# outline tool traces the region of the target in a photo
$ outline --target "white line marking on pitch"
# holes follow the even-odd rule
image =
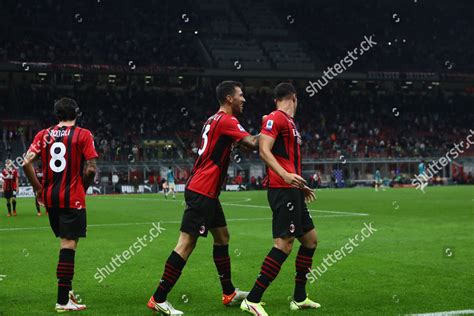
[[[137,223],[116,223],[94,224],[90,224],[86,227],[105,227],[124,226],[147,225],[152,224],[156,222],[139,222]],[[6,228],[0,228],[0,232],[14,231],[35,230],[49,229],[51,226],[39,226],[37,227],[28,227]],[[248,221],[267,220],[269,221],[273,218],[267,217],[269,218],[237,218],[225,219],[229,222],[240,221]],[[177,221],[160,221],[161,223],[166,224],[180,224],[181,220]],[[342,217],[348,215],[322,215],[317,218],[336,217]]]
[[[415,314],[409,314],[406,316],[435,316],[454,315],[472,315],[474,314],[474,310],[460,310],[458,311],[448,311],[431,313]]]
[[[342,216],[368,216],[371,214],[360,212],[347,212],[339,211],[325,210],[313,209],[309,209],[309,211],[314,212],[323,213],[338,214]],[[241,204],[222,202],[221,205],[234,206],[253,208],[269,209],[271,207],[267,206],[257,205],[245,204]],[[181,203],[185,200],[159,200],[152,198],[135,198],[121,197],[117,199],[132,200],[158,201],[171,202],[179,202]],[[97,197],[100,199],[115,199],[117,198],[103,197]]]

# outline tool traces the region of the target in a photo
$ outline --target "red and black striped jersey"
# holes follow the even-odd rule
[[[93,136],[89,130],[73,126],[54,126],[38,132],[29,150],[35,153],[41,158],[43,178],[42,180],[43,190],[43,200],[46,207],[63,208],[85,208],[85,191],[83,183],[83,174],[84,164],[86,160],[90,160],[99,157],[94,146]]]
[[[2,170],[3,186],[3,190],[6,191],[12,191],[17,190],[17,186],[18,174],[17,170],[13,168],[6,168]]]
[[[219,111],[208,119],[204,125],[201,134],[201,141],[199,146],[198,155],[185,188],[214,199],[218,197],[222,185],[225,179],[230,161],[231,146],[234,142],[238,142],[243,138],[250,135],[240,124],[235,116]]]
[[[261,134],[269,136],[275,139],[272,152],[279,164],[288,172],[301,175],[301,154],[300,147],[302,140],[294,122],[293,118],[288,115],[284,112],[280,110],[276,110],[268,115],[263,121],[262,125]],[[267,168],[268,180],[268,188],[291,188],[292,186],[288,184],[275,172],[271,168]]]

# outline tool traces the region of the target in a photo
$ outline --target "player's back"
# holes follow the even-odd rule
[[[212,198],[217,198],[220,192],[220,188],[227,174],[227,170],[230,162],[230,154],[232,144],[249,135],[234,116],[220,111],[208,119],[204,125],[201,134],[201,140],[196,160],[190,177],[185,188]]]
[[[33,143],[29,148],[41,157],[43,169],[43,199],[46,207],[67,208],[85,208],[85,193],[82,175],[85,161],[98,157],[93,142],[93,136],[89,130],[73,126],[63,126],[61,127],[57,125],[43,130],[37,134]]]

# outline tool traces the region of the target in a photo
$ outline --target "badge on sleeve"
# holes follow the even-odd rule
[[[266,130],[271,131],[273,126],[274,121],[272,120],[268,120],[265,128]]]

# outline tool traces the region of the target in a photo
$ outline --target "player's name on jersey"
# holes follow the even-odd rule
[[[49,133],[51,137],[66,137],[70,135],[70,129],[66,130],[51,130]]]

